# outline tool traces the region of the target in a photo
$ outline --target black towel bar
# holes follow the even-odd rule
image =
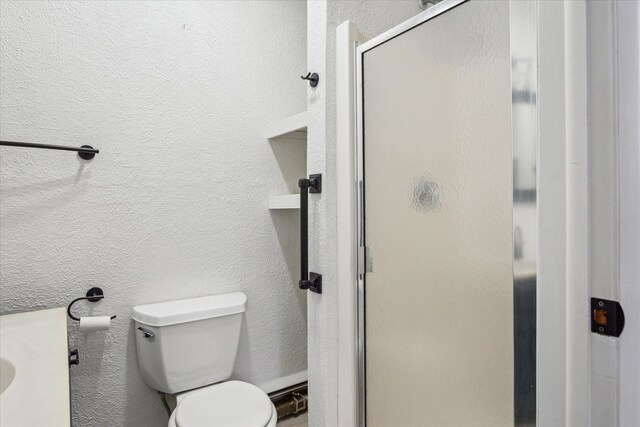
[[[99,149],[95,149],[89,145],[84,145],[80,147],[73,147],[57,145],[46,144],[32,143],[21,142],[7,141],[0,141],[0,146],[10,146],[19,147],[36,148],[58,150],[69,151],[73,151],[78,152],[79,157],[85,160],[89,160],[94,158],[95,154],[99,153]]]

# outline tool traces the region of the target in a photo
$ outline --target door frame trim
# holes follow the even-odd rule
[[[363,53],[380,45],[414,28],[443,13],[448,11],[470,0],[444,0],[439,3],[431,7],[427,10],[409,19],[402,23],[358,46],[357,51],[357,57],[361,57]]]

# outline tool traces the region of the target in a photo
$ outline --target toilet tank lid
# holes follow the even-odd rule
[[[137,322],[150,326],[165,326],[224,316],[239,313],[246,311],[246,304],[247,298],[245,294],[241,292],[194,298],[149,304],[134,307],[132,317]]]

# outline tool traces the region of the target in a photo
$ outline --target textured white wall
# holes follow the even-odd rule
[[[620,268],[619,272],[620,302],[627,314],[625,321],[625,330],[620,339],[619,368],[620,381],[619,426],[626,427],[640,425],[640,408],[637,404],[640,399],[640,335],[640,266],[637,261],[640,257],[640,192],[640,124],[637,119],[640,115],[640,25],[640,2],[619,2],[616,6],[617,70],[617,103],[619,148],[618,152],[619,160],[618,168],[619,178],[619,208]]]
[[[94,305],[78,304],[78,312],[119,315],[108,332],[82,336],[70,325],[70,346],[80,349],[81,365],[71,368],[74,424],[79,426],[118,425],[143,426],[166,425],[166,415],[154,391],[144,384],[138,371],[130,311],[137,304],[244,290],[249,300],[235,376],[256,384],[306,369],[306,296],[297,289],[297,213],[267,211],[267,195],[287,193],[287,174],[304,174],[304,144],[285,150],[263,140],[262,131],[269,123],[305,109],[305,86],[298,76],[306,70],[306,3],[286,1],[252,2],[69,2],[3,1],[1,5],[0,135],[2,139],[72,145],[90,144],[102,150],[92,162],[81,162],[74,153],[1,147],[0,152],[0,314],[65,305],[94,285],[105,289],[106,300]]]
[[[308,173],[323,173],[323,192],[319,195],[310,195],[310,270],[323,274],[323,295],[309,294],[309,308],[308,319],[309,337],[308,350],[309,356],[310,412],[309,423],[313,426],[337,426],[337,404],[340,397],[337,393],[337,324],[336,217],[336,52],[335,39],[337,26],[347,20],[354,21],[365,36],[374,37],[422,11],[415,0],[384,1],[363,0],[317,0],[308,2],[308,70],[320,73],[320,84],[316,89],[308,89],[308,107],[310,120],[308,136],[307,161]]]

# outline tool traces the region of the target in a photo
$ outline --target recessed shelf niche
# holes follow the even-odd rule
[[[291,194],[269,196],[269,210],[299,209],[299,190],[296,184],[299,178],[306,176],[306,151],[308,116],[306,111],[286,118],[269,126],[264,133],[265,138],[270,142],[288,188]]]

